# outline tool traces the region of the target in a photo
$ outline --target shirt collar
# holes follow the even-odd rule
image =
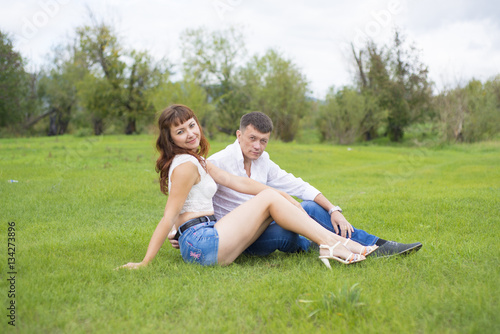
[[[233,145],[233,152],[236,156],[237,157],[238,163],[243,163],[244,159],[242,151],[240,145],[238,141],[238,139],[236,139]]]
[[[244,158],[238,139],[236,139],[233,145],[233,152],[232,152],[235,156],[236,157],[237,165],[240,170],[244,171]]]

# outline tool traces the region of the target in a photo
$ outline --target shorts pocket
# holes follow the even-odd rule
[[[191,243],[186,240],[185,240],[181,247],[183,260],[186,262],[195,262],[201,264],[203,264],[203,260],[204,258],[202,250],[193,246]]]

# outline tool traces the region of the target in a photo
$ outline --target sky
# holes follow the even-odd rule
[[[357,47],[362,47],[368,38],[381,45],[390,43],[395,26],[404,33],[408,41],[413,42],[421,52],[421,61],[428,66],[430,79],[434,82],[436,92],[462,84],[473,78],[485,81],[500,73],[500,7],[492,0],[467,1],[463,0],[420,1],[404,0],[366,0],[350,1],[328,0],[147,0],[24,0],[18,1],[0,0],[0,30],[9,33],[13,39],[15,48],[27,59],[29,70],[36,70],[48,63],[48,55],[54,46],[71,40],[75,33],[75,28],[89,23],[88,8],[99,18],[113,24],[121,39],[124,46],[139,50],[146,50],[159,59],[164,57],[174,64],[180,64],[180,34],[187,29],[205,28],[211,31],[237,26],[243,31],[248,56],[263,55],[270,48],[278,50],[286,59],[290,59],[306,77],[312,96],[323,99],[329,88],[353,84],[354,66],[349,44],[353,43]]]

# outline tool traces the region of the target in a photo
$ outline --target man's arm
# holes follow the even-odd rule
[[[340,211],[333,211],[331,215],[331,219],[332,225],[336,233],[338,234],[340,228],[340,233],[342,237],[346,237],[351,238],[351,235],[354,230],[351,224],[348,222]],[[315,202],[327,211],[328,211],[335,206],[322,194],[320,192],[314,199]]]
[[[313,187],[308,183],[290,173],[288,173],[282,169],[269,158],[268,179],[267,185],[284,191],[303,200],[312,200],[322,207],[328,212],[334,206],[320,191]],[[352,233],[354,230],[352,226],[339,211],[333,211],[330,218],[335,232],[338,233],[344,237],[351,237]]]
[[[269,186],[286,192],[291,195],[299,198],[305,200],[313,201],[321,192],[300,178],[293,175],[280,168],[278,165],[268,158],[267,167],[267,175],[265,175],[265,183]]]

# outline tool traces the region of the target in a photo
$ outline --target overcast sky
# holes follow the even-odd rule
[[[243,27],[246,38],[245,42],[249,55],[262,54],[269,48],[278,49],[287,58],[292,60],[306,76],[315,97],[323,98],[328,88],[333,85],[337,87],[352,83],[352,60],[347,47],[351,41],[359,46],[368,36],[380,44],[389,42],[394,27],[398,26],[417,47],[422,50],[422,61],[429,67],[431,80],[435,82],[438,90],[468,81],[473,77],[484,81],[500,73],[500,10],[497,1],[433,0],[408,1],[404,0],[369,0],[347,1],[325,0],[177,0],[89,0],[85,1],[55,0],[24,0],[20,1],[0,0],[0,29],[12,35],[15,47],[27,59],[32,68],[38,68],[46,62],[46,56],[54,45],[68,40],[74,33],[75,27],[88,23],[86,5],[99,17],[112,22],[122,38],[125,46],[136,49],[146,49],[158,58],[165,57],[178,64],[180,56],[179,34],[187,28],[205,27],[211,30],[223,29],[236,24]]]

